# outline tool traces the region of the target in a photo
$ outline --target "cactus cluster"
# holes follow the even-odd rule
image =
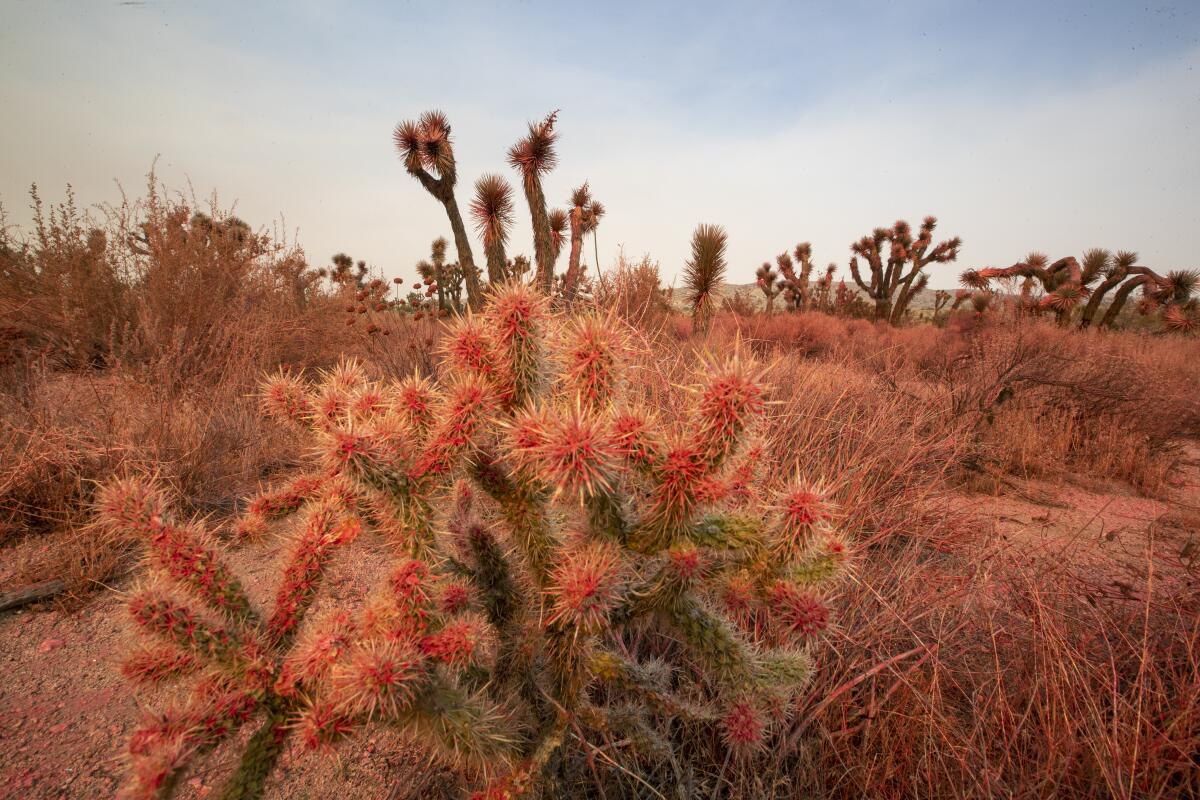
[[[288,740],[316,748],[332,746],[372,724],[397,728],[474,781],[480,798],[516,797],[533,790],[551,790],[612,737],[627,742],[638,760],[659,763],[680,758],[680,725],[709,727],[731,755],[748,756],[767,748],[811,674],[811,646],[830,623],[830,592],[848,565],[848,542],[835,528],[839,513],[823,487],[800,479],[765,481],[763,431],[767,394],[758,366],[741,356],[703,358],[690,404],[665,421],[641,405],[631,386],[629,341],[613,318],[552,315],[546,297],[526,286],[497,289],[481,315],[459,318],[445,333],[438,381],[417,377],[386,385],[368,381],[354,365],[343,365],[312,386],[284,373],[265,382],[263,403],[271,413],[308,432],[317,453],[310,472],[253,501],[237,528],[240,536],[261,536],[299,515],[270,611],[257,609],[200,525],[173,522],[161,497],[143,481],[120,481],[102,492],[100,514],[105,523],[143,538],[156,579],[129,599],[134,622],[153,644],[127,661],[125,673],[135,680],[193,679],[190,701],[149,720],[130,740],[131,796],[166,796],[189,761],[248,723],[259,725],[222,797],[257,797]],[[390,542],[395,562],[387,581],[358,608],[306,619],[330,558],[367,531]]]

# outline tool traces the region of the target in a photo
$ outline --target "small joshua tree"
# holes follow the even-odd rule
[[[812,268],[810,243],[804,242],[797,245],[794,251],[795,263],[789,254],[785,252],[777,256],[777,263],[785,279],[785,295],[791,308],[797,310],[803,310],[808,306],[810,277]],[[800,266],[799,274],[794,270],[797,262]]]
[[[756,272],[756,283],[766,298],[766,311],[768,315],[772,314],[775,298],[781,293],[783,286],[779,276],[771,266],[769,262],[764,262]]]
[[[945,290],[936,290],[934,294],[933,319],[936,321],[940,318],[941,313],[951,301],[952,296],[950,292]]]
[[[526,277],[532,269],[531,263],[528,257],[522,254],[518,255],[508,260],[506,270],[507,274],[511,280],[526,282]]]
[[[513,210],[512,189],[502,177],[492,174],[481,177],[475,184],[475,197],[470,208],[477,230],[483,241],[487,264],[489,282],[497,287],[512,277],[508,274],[505,247],[513,221]]]
[[[367,262],[360,260],[356,265],[352,257],[343,252],[340,252],[331,257],[331,267],[328,272],[329,279],[336,286],[342,288],[352,288],[358,290],[363,288],[368,272]]]
[[[426,285],[435,290],[437,294],[439,311],[447,309],[446,292],[446,287],[448,283],[448,266],[446,262],[446,257],[448,242],[444,237],[438,237],[432,241],[430,249],[430,260],[418,262],[416,269],[417,273],[426,281]]]
[[[498,292],[481,317],[461,317],[446,335],[440,384],[416,377],[389,386],[371,382],[352,364],[337,368],[313,388],[284,373],[267,381],[263,399],[269,411],[311,436],[319,458],[308,473],[254,500],[238,528],[240,536],[258,536],[303,511],[270,611],[256,609],[199,525],[173,522],[161,498],[143,482],[118,482],[101,494],[101,517],[107,525],[142,536],[159,579],[129,600],[135,624],[156,644],[131,658],[125,672],[135,679],[175,680],[195,674],[193,699],[181,708],[154,716],[131,738],[132,796],[167,796],[188,763],[247,723],[259,725],[221,797],[257,798],[289,740],[317,748],[335,745],[371,725],[396,727],[483,786],[474,797],[563,796],[565,777],[583,770],[601,743],[624,739],[646,763],[674,763],[698,756],[682,748],[681,729],[706,729],[739,759],[764,751],[811,674],[809,646],[830,623],[829,589],[847,567],[847,542],[832,528],[838,513],[820,486],[796,478],[765,492],[759,443],[767,392],[757,366],[738,355],[703,360],[691,405],[661,422],[625,394],[627,339],[614,318],[550,316],[547,296],[514,284]],[[359,539],[361,530],[381,535],[396,555],[388,580],[357,614],[335,610],[317,621],[305,618],[331,554]]]
[[[716,303],[717,295],[722,285],[727,265],[725,258],[727,243],[727,234],[722,226],[710,224],[701,224],[694,230],[691,247],[691,258],[686,262],[683,276],[686,293],[686,301],[691,311],[694,331],[707,331]]]
[[[929,279],[923,268],[933,263],[948,263],[956,260],[962,240],[958,237],[945,240],[935,246],[933,242],[933,234],[937,224],[937,217],[929,216],[924,219],[915,240],[908,222],[899,219],[891,228],[877,228],[870,236],[865,236],[851,246],[850,270],[855,283],[875,304],[875,318],[896,325],[901,322],[913,297],[926,287]],[[865,261],[869,270],[869,280],[864,281],[859,266],[859,257]],[[883,257],[885,244],[887,248],[886,262]]]
[[[567,231],[569,223],[569,213],[562,209],[555,208],[550,210],[547,216],[551,237],[550,270],[553,282],[557,262],[564,246],[567,242]]]
[[[524,191],[531,215],[536,266],[535,285],[543,292],[549,295],[553,279],[554,249],[552,229],[542,185],[542,176],[556,167],[557,159],[554,147],[557,136],[554,130],[557,114],[556,110],[539,123],[529,123],[527,134],[508,150],[508,163],[521,173]]]
[[[830,262],[821,276],[816,282],[812,297],[813,308],[830,313],[833,309],[833,282],[837,269],[837,264]]]
[[[479,272],[475,266],[467,233],[454,193],[457,176],[456,162],[453,150],[450,125],[444,114],[439,111],[428,111],[415,121],[407,120],[397,125],[393,134],[394,142],[410,175],[420,181],[423,187],[444,206],[449,219],[458,255],[458,261],[466,282],[468,301],[472,308],[478,307],[482,298],[479,283]]]

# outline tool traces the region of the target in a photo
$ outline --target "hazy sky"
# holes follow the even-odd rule
[[[503,154],[530,120],[560,107],[560,167],[547,178],[547,197],[557,205],[585,178],[609,210],[599,232],[602,266],[610,264],[620,243],[630,255],[652,254],[670,279],[686,257],[691,230],[700,222],[721,222],[730,232],[730,281],[750,282],[757,264],[801,240],[813,241],[816,261],[846,263],[849,243],[875,226],[936,213],[943,233],[966,241],[958,265],[935,268],[932,285],[947,287],[965,266],[1011,263],[1033,248],[1057,257],[1095,246],[1139,250],[1145,263],[1162,269],[1200,266],[1194,235],[1200,226],[1200,3],[1120,2],[706,3],[424,2],[244,4],[240,2],[0,2],[0,195],[13,223],[28,220],[26,189],[36,180],[46,198],[58,200],[69,181],[84,204],[118,199],[115,180],[136,193],[155,155],[167,186],[217,192],[255,227],[283,217],[316,265],[340,249],[407,278],[435,235],[450,235],[443,211],[403,170],[390,142],[394,123],[433,107],[446,111],[454,128],[464,212],[475,177],[496,170],[517,184]],[[521,197],[513,252],[532,252],[525,204]]]

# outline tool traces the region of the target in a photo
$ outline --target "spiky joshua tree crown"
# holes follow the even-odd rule
[[[680,722],[711,728],[724,756],[748,757],[767,748],[811,675],[810,646],[830,623],[829,592],[848,564],[848,545],[835,529],[838,512],[819,485],[796,478],[764,492],[762,430],[767,391],[759,368],[746,358],[703,359],[690,405],[669,422],[643,409],[631,395],[628,341],[612,318],[552,316],[545,297],[525,286],[498,289],[481,315],[461,318],[445,333],[439,381],[414,377],[392,385],[372,382],[353,364],[342,365],[311,386],[283,373],[265,382],[263,398],[269,412],[308,433],[318,453],[311,471],[253,500],[236,528],[238,537],[263,536],[298,513],[271,609],[257,609],[200,525],[173,522],[161,495],[146,481],[118,481],[103,492],[100,511],[104,524],[138,534],[146,542],[154,580],[129,598],[133,622],[151,644],[128,660],[125,671],[134,681],[193,679],[190,701],[149,719],[130,741],[131,796],[167,796],[187,763],[252,720],[258,727],[222,796],[257,797],[288,740],[318,749],[335,745],[371,725],[392,726],[463,771],[481,798],[516,797],[531,791],[554,791],[603,742],[626,739],[643,760],[689,758],[679,747]],[[307,619],[331,555],[359,539],[361,530],[384,538],[396,559],[386,583],[359,606]]]

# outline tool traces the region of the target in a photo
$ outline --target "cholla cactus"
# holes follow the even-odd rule
[[[756,272],[756,284],[763,293],[766,299],[766,312],[769,316],[773,312],[775,299],[783,289],[783,284],[778,273],[772,267],[769,262],[764,262]]]
[[[459,264],[466,282],[468,302],[472,308],[477,308],[482,298],[478,270],[475,266],[469,240],[454,192],[457,176],[457,166],[453,148],[450,124],[441,111],[428,111],[415,121],[407,120],[397,125],[393,134],[394,143],[408,173],[420,182],[425,189],[442,204],[447,214],[455,241]]]
[[[962,240],[956,236],[934,246],[932,237],[937,224],[936,217],[928,216],[924,219],[915,240],[908,222],[899,219],[891,228],[877,228],[870,236],[865,236],[851,246],[850,271],[855,282],[875,304],[875,318],[895,325],[901,322],[913,297],[927,285],[928,277],[922,270],[931,263],[948,263],[956,260]],[[869,281],[864,281],[859,268],[859,257],[865,260],[870,271]],[[883,254],[884,244],[890,245],[885,263]]]
[[[848,566],[848,543],[836,530],[839,513],[823,485],[802,479],[763,482],[761,434],[768,397],[758,365],[738,355],[703,358],[691,402],[665,423],[626,396],[630,344],[614,318],[553,316],[544,294],[517,284],[497,291],[482,315],[459,318],[443,337],[441,379],[377,385],[346,363],[311,388],[284,374],[267,382],[263,405],[313,437],[319,463],[276,502],[259,502],[260,528],[299,507],[305,510],[270,613],[255,609],[216,551],[195,528],[168,523],[159,497],[140,483],[118,483],[102,495],[106,523],[140,533],[172,589],[139,591],[131,605],[137,624],[161,642],[130,665],[129,675],[178,676],[208,664],[198,705],[152,721],[132,743],[135,795],[166,794],[184,763],[251,718],[265,720],[233,779],[233,797],[255,797],[288,736],[312,746],[333,745],[369,725],[394,726],[480,783],[479,797],[516,797],[535,789],[550,791],[611,735],[629,741],[643,759],[675,760],[680,722],[709,728],[732,754],[748,758],[768,747],[781,717],[811,676],[810,648],[831,623],[830,590]],[[340,610],[318,621],[304,619],[330,555],[364,530],[381,532],[397,553],[391,576],[357,616]],[[204,606],[200,611],[175,596],[185,591]]]

